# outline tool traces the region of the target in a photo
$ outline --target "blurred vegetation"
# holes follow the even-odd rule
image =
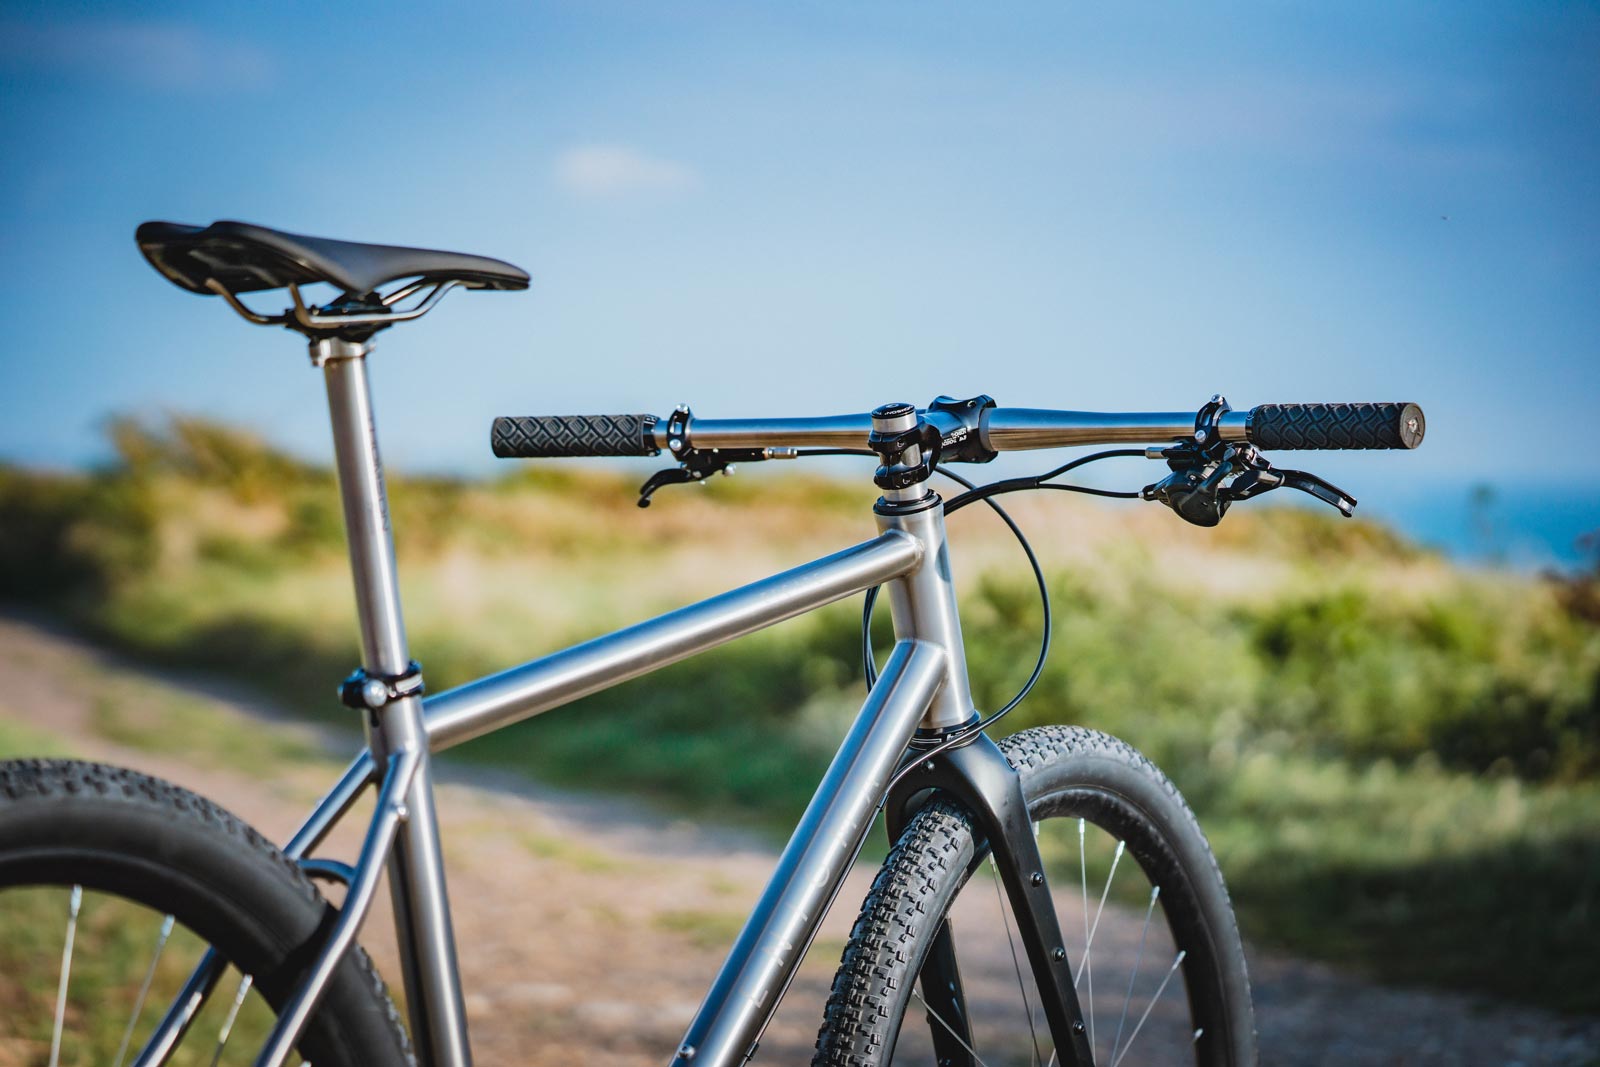
[[[1600,898],[1600,571],[1538,578],[1455,567],[1376,524],[1291,507],[1237,508],[1217,530],[1191,529],[1160,509],[1061,500],[1014,505],[1053,577],[1056,653],[1033,696],[1003,726],[1076,721],[1120,735],[1157,760],[1190,799],[1212,839],[1248,931],[1258,939],[1402,979],[1468,987],[1574,1011],[1600,1009],[1600,966],[1593,952]],[[118,460],[96,473],[68,474],[0,468],[0,599],[42,610],[153,662],[219,670],[327,720],[347,719],[331,690],[357,659],[339,507],[332,476],[227,428],[181,417],[157,426],[122,420],[110,428]],[[637,476],[529,464],[496,481],[389,477],[412,644],[434,691],[831,551],[865,537],[871,486],[788,473],[665,491],[648,513],[633,507]],[[799,813],[860,700],[859,602],[850,601],[464,746],[463,758],[516,767],[561,784],[632,791],[689,808],[786,828]],[[1003,528],[970,512],[953,523],[971,670],[980,707],[997,707],[1026,675],[1037,649],[1038,599]]]
[[[58,1062],[70,1064],[116,1064],[135,1056],[140,1045],[124,1048],[130,1007],[140,1003],[137,1034],[148,1034],[182,987],[207,946],[184,926],[175,926],[159,954],[153,952],[164,916],[128,901],[88,889],[83,895],[77,924]],[[59,972],[70,890],[64,887],[29,887],[4,890],[0,915],[0,1006],[0,1048],[9,1064],[42,1064],[50,1062]],[[260,994],[251,988],[233,1019],[230,1046],[244,1049],[260,1047],[270,1034],[275,1015]],[[222,1033],[241,977],[231,966],[218,981],[223,994],[209,998],[195,1018],[195,1033]],[[215,1062],[204,1042],[190,1041],[177,1049],[169,1062],[176,1067],[204,1067]],[[138,999],[147,972],[150,983],[142,1003]],[[104,1010],[109,1003],[121,1010]]]

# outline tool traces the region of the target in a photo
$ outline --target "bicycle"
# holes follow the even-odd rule
[[[703,420],[682,405],[664,419],[648,415],[497,418],[491,444],[499,457],[671,456],[674,463],[641,486],[640,506],[666,485],[701,481],[736,464],[846,453],[873,457],[878,535],[808,564],[432,696],[407,645],[367,371],[375,333],[428,312],[452,289],[524,290],[527,274],[488,257],[308,238],[232,221],[203,228],[151,222],[138,227],[137,243],[154,268],[185,290],[220,296],[247,321],[299,331],[325,378],[360,628],[362,664],[338,689],[342,702],[361,715],[367,743],[292,838],[278,849],[211,801],[136,772],[80,762],[31,760],[0,765],[0,888],[67,892],[67,918],[48,1062],[60,1056],[76,931],[102,896],[122,931],[157,940],[113,1062],[127,1060],[157,972],[183,981],[131,1061],[143,1067],[171,1062],[231,965],[241,976],[211,1062],[222,1054],[252,988],[272,1020],[255,1063],[275,1067],[295,1052],[316,1065],[405,1063],[465,1067],[470,1051],[433,799],[430,754],[857,593],[867,593],[862,632],[868,695],[671,1062],[682,1067],[724,1067],[749,1060],[880,810],[892,845],[845,946],[817,1040],[814,1063],[1117,1064],[1138,1053],[1229,1065],[1255,1063],[1255,1025],[1245,958],[1225,884],[1192,812],[1162,772],[1122,741],[1079,727],[1035,727],[995,742],[986,731],[1026,696],[1049,654],[1049,599],[1039,561],[995,496],[1039,488],[1158,500],[1192,524],[1216,525],[1232,503],[1287,485],[1351,513],[1356,500],[1312,474],[1273,467],[1261,449],[1416,448],[1426,429],[1416,404],[1273,404],[1236,412],[1218,395],[1194,412],[1100,413],[1000,407],[987,395],[818,418]],[[974,709],[943,522],[947,513],[979,501],[994,509],[1019,539],[1044,597],[1044,637],[1032,676],[1012,701],[985,716]],[[1144,876],[1131,917],[1144,916],[1133,966],[1099,975],[1119,1004],[1103,1015],[1095,1009],[1095,939],[1120,865]],[[997,934],[957,946],[966,904],[992,884],[1026,1020],[981,1018],[995,996],[972,962],[1002,943]],[[386,868],[390,877],[410,1033],[355,939]],[[977,486],[942,465],[987,462],[1006,450],[1131,444],[1079,458],[1042,475]],[[1054,480],[1085,464],[1119,456],[1165,461],[1167,474],[1136,492],[1112,492]],[[376,789],[375,811],[353,864],[312,854],[368,787]],[[870,620],[878,589],[887,589],[896,642],[880,669],[871,649]],[[250,309],[241,294],[286,288],[292,307],[274,316]],[[199,962],[157,966],[170,939],[185,937]],[[1081,910],[1082,941],[1066,937],[1057,903]],[[330,282],[342,295],[314,307],[301,287]],[[1077,874],[1076,902],[1058,901],[1049,884]],[[965,490],[946,502],[929,484],[939,473]],[[335,908],[312,883],[343,884],[343,903]],[[144,914],[144,935],[121,912]],[[902,1025],[920,1010],[927,1026]]]

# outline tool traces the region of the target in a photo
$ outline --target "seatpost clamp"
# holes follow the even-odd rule
[[[317,368],[321,368],[336,360],[360,358],[364,357],[372,351],[372,342],[368,340],[352,340],[331,336],[320,336],[309,339],[309,354],[312,365]]]
[[[394,675],[371,674],[364,668],[358,668],[341,683],[339,690],[341,702],[352,709],[377,711],[389,704],[408,697],[419,696],[425,692],[421,666],[414,660],[409,663],[406,672]]]

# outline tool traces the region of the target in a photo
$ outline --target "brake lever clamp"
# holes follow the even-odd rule
[[[1225,490],[1224,481],[1238,471],[1235,449],[1223,442],[1219,430],[1221,416],[1231,409],[1224,395],[1216,394],[1197,412],[1192,439],[1150,454],[1166,459],[1172,473],[1159,482],[1144,487],[1141,492],[1143,499],[1160,501],[1190,523],[1204,527],[1217,526],[1234,498]]]
[[[717,473],[732,475],[735,463],[760,461],[769,458],[767,449],[695,449],[689,445],[689,429],[693,413],[686,404],[679,404],[666,423],[669,452],[679,461],[678,466],[657,471],[641,485],[637,507],[648,508],[654,493],[669,484],[701,483]]]

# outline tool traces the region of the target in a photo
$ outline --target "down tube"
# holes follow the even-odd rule
[[[899,642],[782,854],[773,875],[687,1033],[674,1064],[692,1063],[694,1067],[734,1067],[749,1058],[860,848],[899,759],[943,680],[946,653],[938,646],[912,639]]]

